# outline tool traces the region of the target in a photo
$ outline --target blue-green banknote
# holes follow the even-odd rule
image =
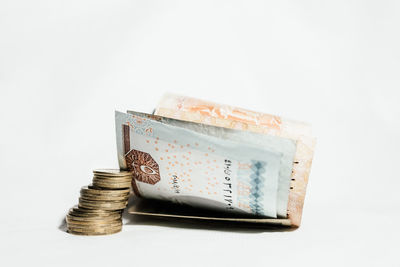
[[[115,112],[118,157],[120,168],[130,170],[134,173],[133,189],[137,195],[147,198],[159,199],[199,207],[230,212],[244,213],[275,218],[284,216],[277,212],[277,207],[287,207],[291,173],[296,146],[295,141],[289,139],[184,121],[130,111],[129,113]]]

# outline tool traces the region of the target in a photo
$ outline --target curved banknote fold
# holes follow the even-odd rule
[[[279,181],[283,179],[290,180],[291,169],[296,148],[296,142],[289,139],[270,136],[196,123],[192,123],[156,116],[134,112],[126,113],[116,112],[116,128],[118,155],[120,168],[132,170],[134,177],[133,188],[136,194],[146,197],[167,200],[199,207],[222,210],[231,212],[246,213],[277,218],[278,190]]]
[[[293,165],[291,180],[280,179],[279,183],[278,202],[277,212],[280,217],[285,217],[288,213],[293,224],[299,226],[300,224],[306,189],[311,168],[315,144],[315,138],[312,137],[311,128],[308,124],[291,120],[277,116],[212,102],[189,97],[170,94],[166,94],[159,103],[155,111],[156,115],[187,121],[222,127],[237,129],[280,137],[288,138],[296,142],[296,150]]]

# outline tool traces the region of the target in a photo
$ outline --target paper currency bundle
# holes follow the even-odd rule
[[[154,115],[145,114],[131,111],[127,113],[116,112],[116,133],[119,164],[121,169],[129,170],[133,173],[132,188],[137,196],[158,199],[226,212],[249,214],[274,218],[286,218],[289,214],[294,225],[299,225],[305,192],[313,154],[314,140],[307,125],[278,117],[175,95],[166,95],[159,104]]]

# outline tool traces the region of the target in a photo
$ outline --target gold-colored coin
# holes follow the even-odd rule
[[[125,206],[128,202],[128,199],[126,198],[122,200],[96,200],[88,198],[84,197],[86,196],[81,196],[79,199],[84,202],[91,203],[97,203],[101,205],[104,204],[117,205],[121,204],[125,204]]]
[[[109,214],[101,213],[76,213],[74,212],[67,214],[75,218],[81,218],[81,220],[87,220],[108,219],[115,218],[113,219],[120,218],[121,218],[122,215],[121,212],[113,211],[109,211],[112,212],[116,212],[114,213]]]
[[[84,193],[81,193],[81,197],[82,197],[89,200],[93,200],[108,201],[127,201],[129,197],[130,196],[118,196],[100,195]]]
[[[131,184],[130,182],[122,183],[107,182],[103,182],[96,180],[94,180],[93,183],[94,186],[107,189],[118,189],[122,188],[126,189],[130,188]]]
[[[98,232],[81,232],[70,230],[68,230],[68,233],[75,235],[91,236],[108,235],[117,233],[121,231],[123,229],[121,228],[117,229],[111,230],[108,231]]]
[[[77,227],[72,225],[67,227],[68,231],[90,234],[99,233],[107,233],[117,231],[118,229],[121,230],[122,228],[122,223],[121,225],[111,226],[90,227]]]
[[[81,208],[91,209],[110,210],[121,210],[125,208],[128,202],[126,201],[122,202],[118,201],[93,201],[85,199],[81,198],[79,198],[79,202],[78,207]]]
[[[71,212],[86,214],[92,213],[95,214],[109,214],[118,213],[118,211],[111,211],[99,209],[88,209],[80,207],[78,206],[80,205],[75,205],[74,207],[70,209],[70,213]]]
[[[102,178],[107,179],[132,179],[133,177],[133,176],[130,172],[129,175],[117,176],[111,176],[102,174],[94,173],[93,176],[94,177]]]
[[[92,173],[96,174],[108,176],[127,176],[132,175],[132,173],[127,171],[125,171],[118,169],[96,169],[92,171],[94,172]]]
[[[130,186],[131,182],[131,180],[117,180],[109,179],[111,180],[101,179],[93,178],[93,184],[94,186],[98,186],[98,184],[122,184]]]
[[[117,189],[109,190],[96,187],[92,185],[88,185],[90,186],[85,186],[81,188],[81,193],[84,192],[90,194],[104,195],[121,196],[128,196],[130,193],[130,189],[122,188],[124,189]]]
[[[68,232],[75,232],[79,233],[86,234],[107,233],[111,233],[122,229],[122,225],[120,226],[110,227],[92,228],[83,228],[71,227],[67,228],[68,230]]]
[[[86,209],[84,210],[88,210],[91,212],[79,211],[71,211],[67,214],[77,217],[100,217],[117,216],[121,214],[121,212],[117,211],[111,211],[95,209]],[[81,207],[80,210],[83,210]]]
[[[104,215],[88,216],[77,216],[73,214],[69,214],[66,216],[66,220],[75,221],[85,221],[89,222],[104,221],[109,221],[120,220],[122,217],[122,215],[120,214]]]
[[[86,236],[95,235],[105,235],[117,233],[121,231],[122,230],[122,226],[120,227],[116,227],[103,229],[95,230],[86,230],[82,231],[81,229],[68,228],[68,232],[72,234],[79,235],[88,235]]]
[[[98,183],[104,183],[117,184],[121,183],[122,184],[126,184],[130,185],[132,181],[132,179],[113,179],[115,178],[108,179],[104,179],[95,177],[94,176],[92,180],[93,182],[93,186],[99,186],[95,184]]]
[[[86,228],[72,227],[70,227],[66,228],[70,231],[76,232],[89,234],[100,233],[107,233],[117,231],[118,229],[121,230],[122,228],[122,224],[121,226],[107,227]]]
[[[132,180],[132,176],[106,176],[98,175],[94,174],[93,177],[98,179],[113,180]]]
[[[105,226],[109,226],[109,227],[118,225],[122,223],[121,219],[106,220],[88,221],[80,221],[72,219],[70,216],[68,216],[66,217],[67,225],[71,226],[80,227],[92,227]]]
[[[70,219],[72,218],[68,216],[66,217],[67,225],[72,225],[79,226],[77,225],[86,226],[98,226],[113,225],[117,223],[122,221],[122,218],[114,218],[111,220],[105,219],[107,220],[99,220],[99,219],[87,221],[82,220],[78,220]],[[77,218],[85,219],[85,217],[79,217]]]
[[[93,217],[104,216],[102,217],[110,216],[114,216],[121,215],[121,212],[119,211],[113,211],[97,209],[88,209],[76,206],[70,209],[68,214],[79,217]]]
[[[129,188],[130,186],[130,184],[128,183],[107,183],[97,182],[93,182],[97,185],[95,186],[98,186],[105,189],[112,189],[125,188]]]
[[[68,229],[72,229],[76,231],[96,231],[110,229],[115,228],[122,227],[122,221],[120,221],[115,223],[101,224],[87,224],[71,223],[67,223],[67,227]]]
[[[128,179],[122,178],[124,179],[116,178],[105,178],[93,177],[93,181],[94,183],[97,182],[114,183],[125,183],[130,184],[132,181],[132,179]]]
[[[95,177],[93,177],[93,183],[95,186],[95,183],[110,183],[117,184],[119,183],[128,184],[130,185],[132,181],[131,179],[113,179],[115,178],[110,179],[106,179]]]
[[[130,177],[110,177],[98,176],[94,175],[93,178],[93,180],[108,181],[124,182],[128,182],[132,181],[132,178]]]

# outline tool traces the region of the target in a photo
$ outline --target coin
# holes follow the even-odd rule
[[[131,179],[133,177],[132,173],[130,173],[127,175],[122,175],[118,176],[114,175],[108,175],[96,173],[94,173],[93,176],[103,178],[107,178],[116,179],[120,178],[121,179]]]
[[[91,203],[97,203],[101,205],[106,204],[114,205],[119,204],[125,204],[125,206],[128,202],[128,200],[127,198],[120,200],[102,200],[87,198],[85,196],[81,196],[80,199],[81,201]],[[101,210],[100,207],[99,209]]]
[[[90,216],[79,216],[72,214],[68,214],[66,217],[68,222],[68,220],[75,221],[85,221],[89,222],[102,221],[110,221],[117,220],[121,219],[121,214],[100,215]]]
[[[130,188],[131,184],[130,182],[110,182],[101,181],[97,180],[93,180],[93,185],[97,187],[108,189],[118,189],[122,188],[126,189]]]
[[[90,229],[90,228],[103,227],[111,227],[118,226],[122,224],[122,222],[120,219],[101,221],[80,221],[74,220],[67,216],[66,220],[67,222],[67,226],[80,227],[84,227]]]
[[[124,182],[105,182],[96,180],[92,183],[101,188],[108,189],[128,188],[130,188],[131,183],[127,182],[123,183]]]
[[[81,188],[81,193],[83,192],[93,194],[103,195],[122,196],[129,195],[130,193],[130,189],[126,189],[124,188],[120,189],[116,189],[110,190],[100,188],[92,185],[88,185]]]
[[[97,186],[96,183],[116,183],[131,184],[132,179],[107,179],[95,177],[93,177],[93,185],[96,186]]]
[[[84,226],[68,225],[66,229],[74,231],[79,232],[84,232],[88,233],[93,232],[105,232],[108,230],[118,229],[122,228],[122,224],[118,224],[120,225],[108,226],[94,226],[90,227]]]
[[[125,171],[118,169],[96,169],[92,171],[94,172],[92,173],[96,174],[110,176],[125,176],[132,175],[132,173],[127,171]]]
[[[97,182],[114,183],[125,183],[129,184],[133,181],[132,180],[130,177],[129,179],[123,178],[110,178],[98,177],[94,176],[93,179],[94,185]]]
[[[103,175],[95,174],[92,176],[97,177],[101,179],[132,179],[133,176],[132,175],[124,176],[109,176]]]
[[[79,197],[79,202],[78,207],[81,208],[93,209],[110,210],[121,210],[125,208],[127,204],[127,201],[122,201],[124,202],[118,201],[94,201],[85,199],[81,197],[80,199]]]
[[[123,229],[121,228],[119,229],[118,229],[106,232],[90,232],[92,233],[77,232],[72,230],[68,230],[67,232],[74,235],[90,236],[94,236],[107,235],[117,233],[121,231]]]
[[[81,197],[86,198],[84,199],[95,200],[112,201],[127,201],[129,197],[130,196],[116,196],[100,195],[84,193],[81,193]]]
[[[68,229],[68,232],[72,234],[79,235],[104,235],[117,233],[121,231],[122,230],[122,226],[120,227],[106,228],[94,230],[90,230],[82,231],[81,229],[71,228]]]
[[[117,228],[121,228],[122,226],[122,222],[118,222],[120,223],[106,224],[95,224],[89,225],[79,224],[67,223],[67,228],[75,231],[86,232],[99,231],[103,231],[109,229]]]
[[[70,209],[68,214],[79,217],[85,217],[110,216],[114,215],[114,216],[118,215],[122,215],[120,211],[113,211],[97,209],[88,209],[76,206]]]
[[[118,183],[131,183],[132,179],[130,178],[126,179],[128,178],[112,178],[106,177],[108,178],[103,177],[99,177],[95,176],[93,177],[93,181],[107,182]]]
[[[102,194],[95,194],[88,192],[86,192],[82,191],[80,195],[83,196],[93,198],[97,198],[95,199],[102,200],[98,198],[105,198],[103,199],[108,200],[117,199],[115,200],[124,199],[128,199],[129,197],[129,195],[120,195]]]
[[[70,230],[78,232],[84,232],[88,233],[93,232],[104,232],[108,230],[117,229],[122,228],[122,222],[118,223],[108,224],[90,224],[84,225],[86,224],[81,224],[67,223],[67,229]]]

